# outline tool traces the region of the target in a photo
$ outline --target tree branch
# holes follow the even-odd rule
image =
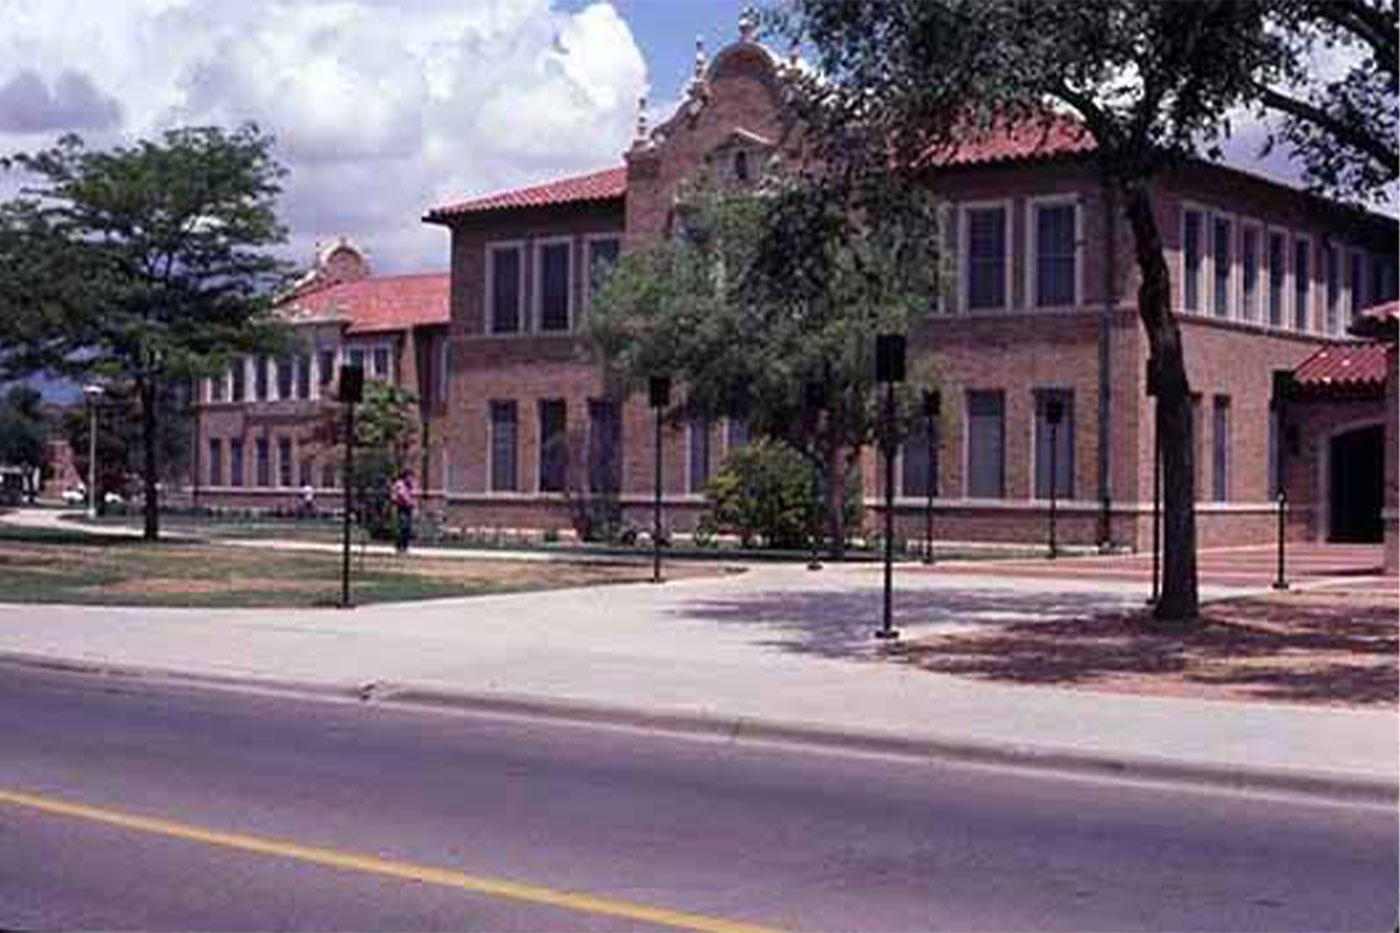
[[[1387,140],[1378,139],[1367,133],[1362,125],[1338,119],[1316,105],[1286,95],[1274,89],[1260,85],[1259,89],[1260,99],[1265,106],[1317,127],[1343,143],[1356,149],[1380,166],[1393,178],[1396,173],[1395,152]]]

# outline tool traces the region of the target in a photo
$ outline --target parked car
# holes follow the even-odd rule
[[[62,492],[61,497],[63,502],[68,505],[81,505],[86,503],[87,499],[87,493],[84,487],[66,489]]]

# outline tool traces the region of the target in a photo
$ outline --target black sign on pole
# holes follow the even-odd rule
[[[925,420],[926,460],[926,494],[925,513],[926,548],[923,562],[932,565],[934,561],[934,509],[933,502],[937,476],[935,452],[935,433],[940,413],[941,401],[939,391],[926,389],[922,392],[922,409]]]
[[[896,452],[896,424],[895,383],[904,381],[905,372],[905,337],[897,334],[885,334],[877,336],[876,353],[876,378],[886,386],[884,421],[885,491],[884,554],[884,591],[882,627],[874,633],[878,639],[896,639],[900,635],[892,626],[892,578],[894,487],[894,460]]]
[[[661,565],[662,503],[663,469],[662,430],[664,409],[670,404],[671,383],[669,378],[661,376],[650,377],[648,388],[649,402],[655,413],[654,466],[653,567],[652,583],[662,583]]]
[[[354,408],[363,398],[364,367],[356,365],[341,365],[339,372],[337,400],[345,406],[345,456],[341,479],[343,497],[342,572],[341,608],[351,608],[350,560],[351,548],[352,499],[355,435]]]
[[[1286,463],[1289,450],[1287,423],[1287,404],[1293,393],[1295,385],[1292,370],[1277,369],[1272,372],[1272,391],[1270,401],[1271,414],[1275,421],[1275,450],[1277,527],[1276,534],[1277,558],[1276,578],[1272,585],[1274,590],[1288,590],[1289,586],[1286,575],[1286,514],[1287,510]]]
[[[1152,566],[1151,595],[1148,601],[1148,605],[1155,605],[1158,600],[1160,591],[1161,507],[1161,461],[1160,420],[1155,402],[1153,408],[1153,494],[1152,529]],[[1158,394],[1158,368],[1153,357],[1147,360],[1146,379],[1146,395],[1154,400]]]

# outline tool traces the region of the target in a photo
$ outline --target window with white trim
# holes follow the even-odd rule
[[[591,236],[586,241],[586,257],[588,276],[588,293],[590,297],[597,293],[608,276],[617,265],[621,255],[621,238],[614,236]]]
[[[545,399],[538,402],[539,436],[539,466],[538,487],[540,492],[563,492],[566,485],[568,460],[567,437],[567,403],[561,399]]]
[[[621,489],[622,425],[620,406],[617,401],[610,399],[590,399],[588,403],[589,413],[589,458],[588,467],[590,492],[597,494],[615,494]]]
[[[262,488],[271,487],[271,460],[270,443],[268,439],[264,437],[255,439],[255,466],[256,470],[255,477],[257,486]]]
[[[513,334],[522,331],[522,310],[524,271],[523,249],[518,245],[492,245],[487,248],[487,263],[488,331],[493,334]]]
[[[229,441],[229,463],[230,485],[236,488],[244,487],[245,457],[245,444],[241,438],[234,438]]]
[[[1323,271],[1325,294],[1325,329],[1328,334],[1337,334],[1340,327],[1341,293],[1341,279],[1340,256],[1337,246],[1329,243],[1324,249],[1323,254],[1324,267]]]
[[[517,404],[514,400],[490,401],[490,490],[494,492],[513,492],[517,490],[518,438],[518,425]]]
[[[292,487],[293,469],[293,450],[291,438],[284,437],[278,439],[278,486],[285,488]]]
[[[1192,209],[1184,209],[1182,215],[1183,309],[1190,312],[1199,312],[1201,308],[1201,297],[1202,237],[1203,232],[1204,216],[1200,210]]]
[[[1002,499],[1005,494],[1005,398],[1002,390],[972,390],[967,393],[967,480],[967,495],[972,498]]]
[[[1074,202],[1056,202],[1042,203],[1032,202],[1033,293],[1035,308],[1074,306],[1077,300],[1078,266],[1078,208]]]
[[[223,485],[223,444],[222,439],[215,438],[208,440],[208,485],[218,487]]]
[[[1286,234],[1280,231],[1270,231],[1268,235],[1268,322],[1271,326],[1280,327],[1284,326],[1287,282],[1287,243]]]
[[[1212,495],[1214,502],[1229,502],[1230,466],[1231,398],[1227,395],[1216,395],[1213,400],[1212,453]]]
[[[1259,315],[1260,255],[1260,227],[1256,224],[1241,224],[1240,260],[1240,290],[1239,313],[1242,319],[1252,321],[1258,320]]]
[[[1035,499],[1050,499],[1052,482],[1056,498],[1072,498],[1074,489],[1074,442],[1075,428],[1073,391],[1066,389],[1041,389],[1034,392],[1035,414]],[[1058,403],[1060,407],[1060,421],[1052,427],[1049,417],[1051,403]]]
[[[225,378],[222,374],[209,379],[209,398],[210,402],[220,402],[224,401],[226,391]]]
[[[571,329],[571,264],[572,242],[568,240],[554,240],[539,242],[536,247],[537,297],[539,331],[544,332],[565,332]]]
[[[1213,315],[1218,318],[1228,318],[1230,310],[1230,289],[1233,266],[1233,224],[1229,218],[1221,215],[1214,215],[1212,221]]]
[[[966,305],[969,310],[984,310],[1003,309],[1008,306],[1009,235],[1010,231],[1008,212],[1006,206],[965,208],[964,219],[966,251],[965,255]]]
[[[1299,331],[1306,331],[1310,329],[1312,283],[1311,250],[1311,241],[1307,237],[1297,236],[1294,241],[1293,258],[1293,273],[1294,295],[1293,301],[1294,321],[1294,328]]]

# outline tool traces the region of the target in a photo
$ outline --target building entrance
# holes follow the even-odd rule
[[[1384,429],[1382,425],[1373,425],[1338,434],[1331,441],[1329,453],[1330,457],[1330,519],[1329,540],[1336,542],[1366,543],[1379,542],[1383,539],[1382,521],[1384,457]]]

